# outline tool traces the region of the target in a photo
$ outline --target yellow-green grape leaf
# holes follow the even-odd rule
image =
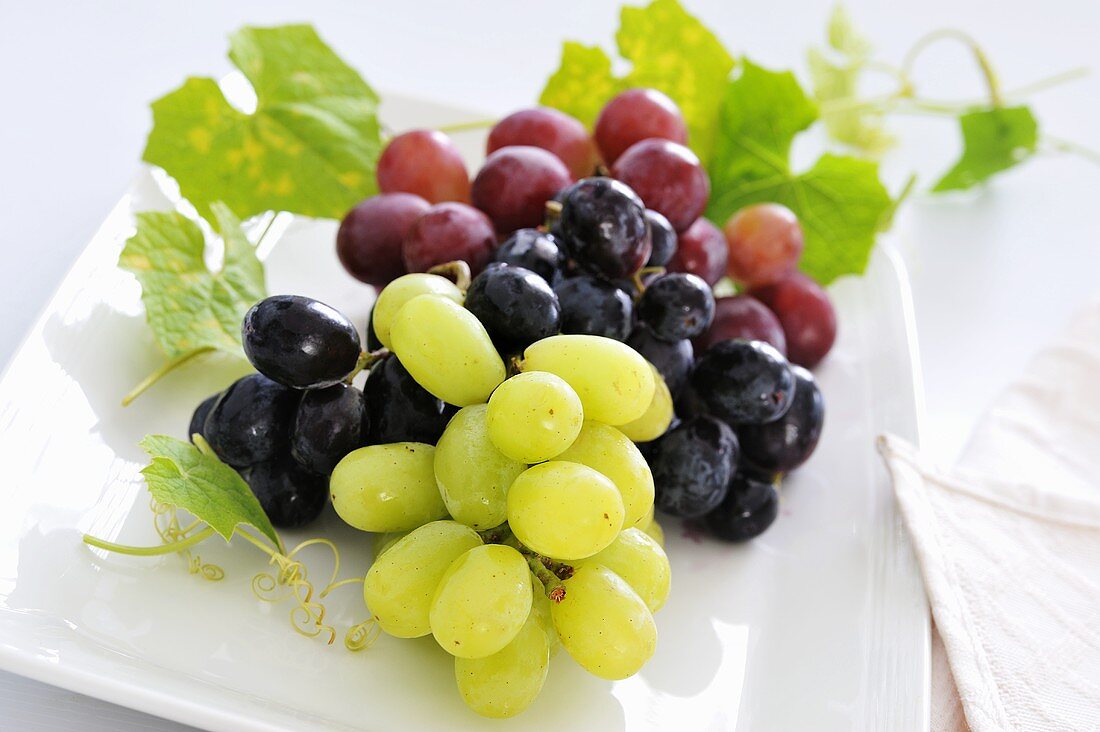
[[[251,526],[271,540],[276,547],[281,547],[279,536],[245,481],[233,468],[222,462],[210,452],[206,452],[187,442],[163,435],[148,435],[139,444],[152,460],[141,472],[145,478],[148,489],[156,502],[187,511],[207,524],[228,542],[241,525]]]
[[[308,24],[266,28],[244,27],[230,37],[230,58],[252,84],[258,98],[255,112],[248,114],[230,105],[213,78],[188,78],[181,87],[152,103],[154,123],[142,159],[165,169],[179,184],[181,193],[208,219],[212,202],[222,200],[242,219],[271,209],[316,217],[339,218],[357,202],[376,192],[375,165],[382,146],[377,110],[378,97],[361,76],[334,53]]]
[[[960,121],[963,138],[963,151],[959,160],[931,190],[937,192],[966,189],[986,180],[995,174],[1010,168],[1028,158],[1036,151],[1038,139],[1038,123],[1027,105],[1007,108],[994,108],[970,112],[960,116]]]
[[[134,273],[140,283],[147,319],[159,344],[169,358],[174,359],[199,351],[215,350],[237,355],[241,354],[241,323],[248,308],[265,296],[264,271],[238,220],[226,206],[215,202],[210,208],[225,245],[223,263],[219,271],[211,272],[204,259],[205,241],[202,230],[197,223],[176,212],[145,212],[136,214],[136,232],[126,243],[119,258],[119,266]]]
[[[841,4],[837,4],[830,15],[827,27],[827,37],[830,48],[850,59],[862,59],[870,54],[872,47],[869,41],[855,26],[846,8]]]
[[[855,148],[873,156],[880,155],[895,144],[895,138],[884,130],[883,113],[851,102],[858,99],[858,86],[863,64],[857,61],[833,62],[820,49],[811,48],[808,53],[808,70],[816,101],[824,104],[839,103],[837,110],[823,116],[823,122],[827,133],[832,139]]]
[[[745,60],[739,77],[728,84],[721,107],[714,156],[709,168],[712,190],[707,216],[721,225],[738,209],[756,202],[781,202],[798,215],[805,234],[805,249],[799,266],[805,273],[825,285],[844,274],[863,273],[881,223],[891,210],[892,199],[879,179],[877,164],[859,158],[825,154],[806,172],[796,173],[790,169],[790,148],[795,136],[817,120],[817,106],[807,97],[790,72],[772,72]]]
[[[611,69],[611,59],[599,46],[588,46],[567,40],[563,45],[560,66],[549,79],[540,96],[539,103],[545,106],[555,108],[574,117],[591,129],[603,105],[622,88],[622,83],[613,76]]]
[[[654,87],[668,95],[679,105],[689,128],[689,144],[702,160],[708,160],[714,143],[715,125],[723,89],[734,64],[733,58],[714,34],[676,0],[654,0],[647,7],[622,7],[616,40],[621,55],[632,62],[632,69],[624,79],[624,87]]]

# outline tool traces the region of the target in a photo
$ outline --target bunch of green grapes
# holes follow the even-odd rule
[[[555,335],[530,344],[509,372],[482,323],[430,274],[397,279],[381,293],[373,320],[374,330],[421,386],[442,401],[459,406],[436,445],[408,442],[366,446],[347,455],[332,472],[330,491],[335,510],[351,526],[378,534],[376,558],[365,577],[364,598],[374,619],[387,634],[404,639],[431,635],[453,659],[458,690],[471,709],[488,717],[510,717],[524,710],[538,695],[546,678],[550,657],[559,645],[585,669],[603,679],[623,679],[637,672],[654,653],[657,637],[653,613],[664,604],[670,589],[670,568],[653,514],[654,485],[649,466],[634,442],[663,434],[672,418],[671,398],[659,375],[645,359],[620,341],[589,335]]]

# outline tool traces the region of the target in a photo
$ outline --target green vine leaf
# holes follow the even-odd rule
[[[213,203],[210,209],[224,244],[223,264],[219,272],[211,272],[204,259],[205,238],[198,224],[177,212],[145,212],[136,214],[136,233],[127,241],[120,255],[119,266],[134,273],[142,287],[142,298],[148,321],[160,346],[170,360],[182,359],[196,353],[214,350],[241,356],[241,323],[248,308],[265,296],[264,271],[238,220],[224,204]]]
[[[612,59],[601,49],[570,42],[564,43],[561,66],[550,78],[540,97],[540,103],[571,114],[589,126],[593,124],[602,106],[617,92],[630,87],[652,87],[669,95],[681,108],[689,129],[689,144],[704,161],[713,147],[716,121],[722,90],[735,62],[718,38],[676,0],[654,0],[647,7],[622,7],[616,41],[620,56],[632,64],[630,71],[620,79],[612,74]]]
[[[231,36],[229,57],[251,83],[257,95],[256,111],[250,115],[230,105],[213,78],[188,78],[181,87],[152,103],[154,123],[142,159],[165,169],[179,184],[181,193],[208,219],[213,201],[223,201],[241,219],[267,211],[287,211],[307,216],[339,218],[357,202],[376,192],[375,165],[382,146],[380,126],[377,116],[378,97],[368,84],[321,40],[314,29],[304,24],[266,28],[245,27]]]
[[[959,160],[936,184],[932,190],[938,192],[967,189],[987,179],[1024,161],[1037,151],[1038,139],[1038,122],[1027,105],[1005,108],[994,108],[970,112],[959,116],[963,139],[963,151]]]
[[[799,267],[807,274],[825,285],[844,275],[864,272],[880,226],[891,210],[892,199],[880,181],[877,163],[853,157],[825,154],[808,170],[797,174],[790,168],[790,148],[796,136],[817,120],[817,109],[790,72],[771,72],[744,59],[740,76],[728,84],[722,103],[714,158],[709,169],[713,195],[706,215],[720,225],[741,207],[758,202],[777,202],[786,205],[800,218],[805,234],[805,249]]]
[[[282,544],[276,531],[249,487],[236,470],[222,462],[210,451],[205,451],[187,442],[163,435],[148,435],[139,444],[152,460],[141,472],[154,499],[158,502],[187,511],[211,527],[228,542],[241,525],[251,526],[272,541],[273,545],[281,550]]]

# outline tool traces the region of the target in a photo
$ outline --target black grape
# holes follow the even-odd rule
[[[561,322],[561,310],[557,296],[544,279],[533,271],[522,267],[499,263],[494,263],[474,278],[466,294],[464,306],[480,320],[497,346],[506,351],[520,351],[532,343],[557,333]]]
[[[656,488],[655,507],[668,514],[686,518],[702,516],[717,506],[724,499],[739,459],[739,449],[736,436],[725,423],[708,416],[701,416],[685,421],[654,442],[648,456]]]
[[[713,320],[715,311],[715,300],[709,285],[697,276],[683,273],[670,273],[658,277],[647,286],[638,303],[638,316],[657,337],[670,341],[676,341],[693,338],[705,332]]]
[[[643,324],[638,324],[625,343],[639,353],[659,371],[674,398],[682,392],[689,379],[694,360],[693,344],[687,339],[671,342],[658,338]]]
[[[363,433],[366,411],[362,391],[352,386],[341,383],[328,387],[306,391],[299,403],[291,432],[290,446],[292,456],[298,463],[312,472],[327,475],[345,455],[362,445],[365,437]]]
[[[705,524],[715,536],[726,541],[739,542],[751,539],[761,534],[775,521],[778,511],[778,493],[771,483],[755,479],[739,473],[733,480],[725,498],[719,506],[705,516]]]
[[[635,273],[648,261],[652,246],[641,200],[628,186],[609,178],[595,177],[581,180],[567,189],[562,205],[561,228],[571,255],[582,265],[610,279],[627,277]]]
[[[277,295],[265,299],[253,306],[245,316],[242,330],[244,353],[259,372],[284,385],[296,388],[314,388],[340,382],[355,369],[360,353],[360,338],[354,326],[341,312],[310,298],[292,295]]]
[[[561,332],[568,334],[597,335],[622,341],[629,335],[633,322],[633,302],[627,293],[610,283],[590,275],[580,275],[561,281],[555,285],[554,289],[561,307]]]
[[[371,352],[376,351],[384,347],[378,338],[373,325],[373,316],[374,308],[373,305],[367,317],[366,334],[366,351]]]
[[[310,472],[288,457],[284,456],[255,465],[248,471],[247,482],[272,524],[281,528],[296,528],[304,526],[317,518],[323,510],[328,498],[328,481],[326,476]]]
[[[197,434],[205,436],[204,431],[204,427],[206,419],[221,393],[217,393],[207,398],[197,406],[191,418],[188,430],[188,439],[193,442],[192,435]]]
[[[565,261],[564,247],[558,238],[550,233],[530,228],[514,231],[494,253],[494,261],[526,268],[536,273],[550,283],[554,282]]]
[[[761,424],[779,419],[790,406],[794,393],[794,377],[791,367],[783,356],[772,346],[763,342],[735,339],[717,342],[697,358],[691,381],[693,391],[702,401],[710,414],[732,424]]]
[[[672,258],[676,252],[678,243],[677,234],[668,220],[660,213],[651,209],[645,209],[645,216],[649,226],[652,250],[646,266],[653,267],[664,267]]]
[[[251,374],[240,379],[228,388],[217,400],[208,415],[202,433],[218,456],[225,462],[235,467],[245,467],[274,458],[286,449],[286,444],[298,394],[294,391],[260,374]]]
[[[785,414],[775,421],[759,425],[748,425],[737,429],[745,461],[761,472],[772,473],[783,473],[791,471],[803,463],[814,451],[821,433],[825,408],[823,396],[811,373],[802,367],[794,366],[792,370],[795,380],[793,401]]]
[[[363,388],[369,424],[367,444],[383,444],[408,441],[435,444],[457,408],[434,397],[416,382],[395,356],[389,356],[372,366]]]

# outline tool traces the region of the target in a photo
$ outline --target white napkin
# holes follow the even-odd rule
[[[980,421],[955,469],[946,472],[929,464],[912,445],[894,436],[881,437],[879,446],[892,475],[898,502],[920,563],[937,633],[933,640],[933,730],[975,730],[1065,731],[1100,730],[1100,304],[1098,300],[1079,314],[1064,335],[1035,358],[1021,378],[1002,393]]]

